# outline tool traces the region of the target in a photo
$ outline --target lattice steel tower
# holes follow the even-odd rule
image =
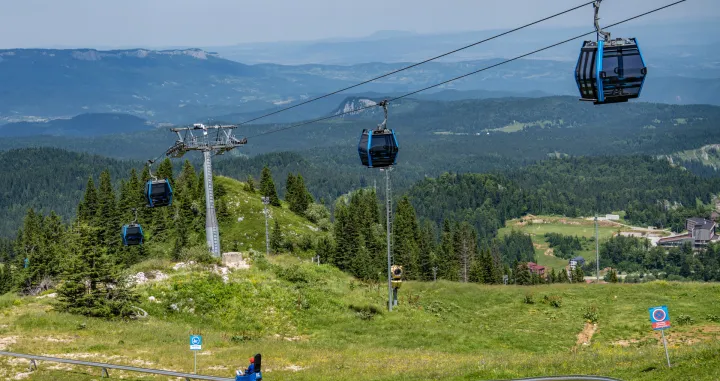
[[[219,230],[215,208],[211,156],[219,155],[248,143],[246,138],[238,139],[232,134],[232,130],[238,127],[234,125],[219,125],[207,126],[203,124],[195,124],[191,127],[171,128],[171,131],[176,133],[179,139],[166,152],[166,156],[177,158],[181,157],[189,151],[202,151],[204,158],[203,168],[206,203],[206,239],[208,246],[215,257],[221,257]],[[192,133],[196,130],[202,130],[202,137],[197,137]],[[216,130],[216,134],[208,134],[212,130]]]

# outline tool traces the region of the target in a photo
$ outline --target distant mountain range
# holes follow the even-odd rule
[[[0,126],[0,137],[13,137],[47,135],[56,136],[92,136],[123,133],[129,133],[141,131],[150,131],[154,126],[149,122],[136,116],[124,114],[82,114],[69,119],[58,119],[40,122],[16,122]]]
[[[40,49],[0,50],[0,124],[71,117],[86,113],[122,113],[138,116],[156,123],[189,123],[201,120],[229,118],[238,121],[301,102],[403,67],[408,63],[362,63],[350,65],[332,65],[310,64],[292,66],[273,64],[249,65],[225,59],[216,54],[197,49],[156,51],[141,49],[106,51],[87,49],[58,50]],[[650,43],[644,48],[650,71],[642,101],[683,104],[703,103],[720,105],[720,45],[657,45]],[[564,56],[554,60],[519,60],[448,84],[417,96],[426,99],[469,99],[511,96],[572,95],[577,92],[573,78],[574,61]],[[412,91],[499,63],[502,59],[488,58],[461,62],[434,62],[378,80],[341,95],[377,93],[382,97]],[[332,97],[328,102],[297,108],[295,114],[289,113],[262,122],[284,123],[322,115],[339,102],[341,97]],[[367,60],[384,59],[378,55],[367,55]]]

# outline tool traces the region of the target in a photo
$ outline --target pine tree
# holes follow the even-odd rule
[[[563,268],[557,273],[556,278],[556,283],[569,283],[570,281],[567,270],[564,268]]]
[[[417,240],[420,236],[420,232],[415,211],[407,196],[401,199],[397,205],[396,213],[393,225],[393,236],[394,240],[393,253],[395,264],[403,266],[405,279],[411,280],[420,278],[420,271],[418,263],[419,251],[419,246]]]
[[[273,228],[270,237],[270,247],[272,252],[276,254],[279,253],[282,247],[283,243],[282,232],[277,218],[274,222]]]
[[[2,272],[0,274],[0,295],[4,295],[6,293],[11,291],[14,287],[14,276],[10,262],[9,258],[5,257],[3,260]]]
[[[77,215],[78,220],[86,223],[90,223],[94,221],[97,214],[98,197],[97,192],[92,176],[90,176],[87,183],[85,193],[83,199],[79,205]]]
[[[584,273],[581,267],[580,266],[576,266],[576,267],[572,274],[572,279],[573,283],[583,283],[585,282],[584,277]]]
[[[439,265],[438,277],[448,280],[459,280],[460,268],[459,263],[456,259],[456,255],[453,238],[454,237],[454,233],[450,223],[448,220],[444,220],[443,225],[443,230],[441,234]]]
[[[256,191],[255,186],[255,182],[252,176],[250,175],[248,175],[245,187],[245,191],[246,191],[250,193],[255,193]]]
[[[269,197],[270,205],[280,207],[281,205],[270,170],[266,165],[262,171],[261,177],[261,181],[260,185],[262,196]]]
[[[530,272],[528,266],[526,262],[521,262],[516,269],[516,275],[515,280],[517,285],[528,285],[532,284],[532,280]]]
[[[611,283],[618,283],[618,280],[617,273],[614,269],[610,269],[607,273],[604,278],[605,281]]]
[[[112,261],[107,255],[104,248],[99,241],[99,228],[80,223],[75,225],[72,232],[67,241],[71,254],[65,264],[63,281],[58,289],[58,301],[56,306],[59,310],[80,315],[108,318],[117,317],[130,317],[134,312],[131,305],[139,299],[128,287],[117,267],[113,266]]]
[[[120,228],[115,195],[112,185],[109,170],[104,170],[100,176],[100,183],[98,189],[97,204],[96,225],[99,229],[98,233],[101,239],[100,243],[106,247],[113,253],[120,243]]]
[[[548,283],[556,283],[557,275],[556,277],[555,269],[553,268],[551,268],[551,271],[548,277]]]
[[[289,171],[286,181],[286,187],[285,200],[288,204],[290,210],[300,215],[304,210],[300,210],[299,201],[299,195],[297,190],[296,181],[296,177]]]
[[[160,179],[167,179],[174,186],[173,168],[171,160],[169,158],[165,158],[158,167],[156,176]]]
[[[300,210],[300,214],[304,215],[308,208],[314,201],[312,196],[306,187],[303,176],[299,174],[296,178],[295,186],[297,197],[298,209]]]
[[[437,265],[436,260],[437,260],[435,244],[435,237],[433,225],[430,221],[424,221],[420,230],[420,236],[418,240],[419,252],[418,263],[420,274],[420,279],[426,281],[433,280],[434,270],[433,270]]]
[[[33,209],[29,209],[23,222],[23,226],[18,233],[15,245],[15,254],[18,261],[18,268],[23,269],[17,273],[16,279],[19,288],[25,292],[29,292],[33,290],[46,278],[51,278],[57,274],[58,258],[53,257],[51,253],[47,250],[48,244],[43,216],[35,213]]]

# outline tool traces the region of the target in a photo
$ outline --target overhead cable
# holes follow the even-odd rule
[[[454,81],[515,61],[538,53],[558,46],[596,33],[596,30],[589,32],[564,40],[534,51],[506,60],[460,76],[455,77],[445,81],[417,90],[411,92],[388,100],[388,102],[394,101],[434,88],[441,86]],[[265,132],[250,136],[249,138],[266,135],[326,120],[335,118],[349,114],[355,113],[372,108],[377,107],[377,105],[370,105],[364,107],[304,122]],[[651,14],[671,7],[687,1],[688,0],[680,0],[675,2],[652,10],[623,20],[606,26],[607,29]]]
[[[346,87],[318,97],[313,98],[291,106],[262,115],[248,120],[237,125],[243,125],[304,105],[325,98],[375,81],[398,73],[427,63],[484,43],[515,32],[571,12],[594,3],[594,0],[580,5],[516,28],[473,43],[431,58],[418,62],[370,79],[351,86]]]

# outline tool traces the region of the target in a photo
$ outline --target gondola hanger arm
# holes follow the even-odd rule
[[[379,106],[383,107],[384,113],[384,119],[382,123],[377,126],[377,130],[379,131],[383,131],[387,129],[388,113],[388,100],[386,99],[376,104]]]
[[[602,0],[596,0],[593,4],[594,12],[595,10],[594,17],[594,24],[598,35],[603,37],[604,41],[610,41],[611,39],[611,33],[603,30],[602,29],[599,24],[600,19],[599,14],[600,6],[602,2]]]

